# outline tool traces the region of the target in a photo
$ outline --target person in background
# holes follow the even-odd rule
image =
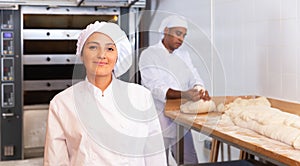
[[[139,64],[139,68],[141,75],[141,84],[150,90],[151,90],[157,110],[159,111],[159,115],[168,157],[168,148],[170,148],[172,153],[175,155],[176,150],[174,145],[176,142],[176,124],[173,123],[171,119],[165,116],[163,112],[165,105],[167,99],[185,99],[195,101],[202,99],[206,101],[211,99],[208,93],[204,88],[203,82],[193,65],[188,52],[181,47],[187,34],[188,25],[186,19],[180,16],[172,15],[165,18],[160,25],[159,32],[163,34],[162,40],[156,44],[145,49],[141,54]],[[189,164],[198,163],[197,157],[193,142],[191,131],[189,129],[184,137],[184,163]]]
[[[122,80],[116,79],[128,70],[132,63],[131,54],[132,49],[126,35],[117,24],[106,22],[96,22],[89,25],[80,33],[77,44],[77,50],[76,55],[80,58],[84,65],[86,70],[86,79],[66,89],[55,96],[50,102],[45,143],[44,160],[44,165],[50,165],[54,166],[63,165],[82,166],[105,165],[117,165],[122,166],[126,165],[137,166],[163,166],[167,164],[164,149],[163,136],[162,138],[161,129],[157,114],[150,91],[140,85],[121,81]]]

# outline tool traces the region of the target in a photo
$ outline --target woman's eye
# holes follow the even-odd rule
[[[114,51],[114,48],[110,47],[106,49],[109,51]]]
[[[89,46],[89,49],[93,50],[97,49],[97,46]]]

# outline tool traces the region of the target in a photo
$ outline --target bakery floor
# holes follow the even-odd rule
[[[37,158],[31,158],[22,160],[18,160],[2,161],[0,162],[0,166],[43,166],[43,157],[39,157]]]
[[[24,148],[24,159],[22,160],[14,160],[4,161],[0,161],[0,166],[43,166],[43,155],[44,151],[43,147],[39,147],[41,148]]]
[[[32,157],[34,158],[30,158],[22,160],[16,160],[4,161],[0,161],[0,166],[43,166],[43,157]],[[170,158],[171,156],[170,160],[171,158],[169,165],[170,166],[175,166],[177,165],[174,159],[174,157],[173,159],[171,155]]]

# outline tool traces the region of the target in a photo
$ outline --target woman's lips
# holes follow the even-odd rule
[[[99,66],[103,66],[109,64],[106,62],[97,62],[95,63]]]

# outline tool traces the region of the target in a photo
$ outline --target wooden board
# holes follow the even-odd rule
[[[299,103],[295,103],[284,101],[283,101],[276,99],[268,98],[268,99],[270,102],[272,107],[274,107],[286,112],[292,113],[293,114],[300,115],[300,105]]]
[[[239,97],[245,99],[255,98],[257,96],[215,96],[213,97],[212,98],[212,99],[215,103],[217,105],[221,103],[227,104],[233,101],[237,98]],[[175,110],[180,110],[180,105],[186,102],[188,100],[182,99],[174,99],[172,100],[167,100],[165,108],[165,110],[171,111],[172,110],[177,111]]]
[[[273,140],[257,133],[251,130],[239,127],[234,125],[230,126],[216,123],[221,116],[221,114],[211,113],[199,115],[191,115],[182,113],[179,111],[180,107],[180,104],[185,101],[179,100],[168,100],[166,104],[166,109],[165,114],[179,124],[187,127],[191,127],[196,130],[204,134],[209,135],[213,138],[217,139],[223,142],[227,143],[257,156],[278,164],[296,165],[300,165],[300,150],[296,150],[291,146],[283,143],[279,141]],[[300,108],[300,104],[282,101],[274,99],[269,99],[272,106],[281,109],[281,110],[299,115]],[[231,102],[238,97],[247,98],[254,98],[258,96],[219,96],[215,97],[212,97],[216,104],[222,103],[226,104]]]

